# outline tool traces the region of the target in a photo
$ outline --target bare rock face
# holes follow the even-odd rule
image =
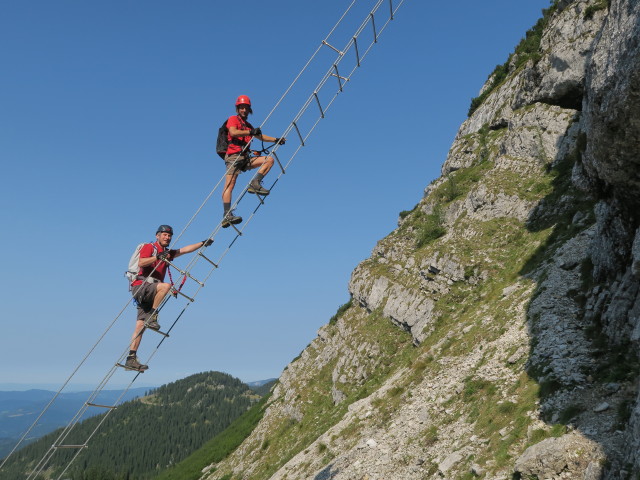
[[[620,200],[621,207],[637,217],[640,210],[640,109],[640,21],[640,2],[629,0],[611,2],[610,11],[603,28],[596,40],[586,79],[587,96],[584,111],[584,123],[588,138],[584,159],[584,166],[603,192]]]
[[[583,157],[583,166],[592,190],[598,192],[602,199],[596,209],[597,231],[590,251],[594,269],[593,277],[608,286],[594,293],[588,299],[587,319],[599,320],[608,339],[620,348],[627,350],[631,347],[637,359],[640,336],[640,289],[638,275],[638,228],[640,224],[640,102],[640,3],[632,0],[611,1],[608,15],[601,31],[594,42],[594,49],[586,76],[583,121],[586,138],[586,146]],[[627,430],[626,453],[628,462],[640,471],[640,406],[636,400]]]
[[[554,479],[565,478],[591,480],[599,480],[604,470],[603,466],[606,457],[600,446],[595,442],[574,434],[568,434],[558,438],[550,438],[528,448],[516,461],[514,470],[524,478],[535,478]]]
[[[588,0],[557,2],[560,13],[552,16],[541,40],[542,57],[536,62],[530,61],[521,73],[508,79],[500,86],[498,94],[490,96],[462,126],[459,132],[460,137],[479,130],[486,123],[492,128],[509,121],[511,113],[519,108],[539,102],[574,110],[581,110],[585,90],[584,83],[585,73],[594,47],[593,42],[600,29],[607,10],[596,11],[587,21],[584,13],[595,2]]]
[[[514,99],[514,107],[517,108],[537,101],[574,109],[580,110],[584,93],[584,73],[593,52],[593,41],[600,28],[602,19],[607,13],[603,10],[595,13],[591,21],[584,21],[584,15],[591,2],[579,1],[568,4],[562,15],[552,17],[541,43],[542,51],[547,52],[536,65],[529,69],[522,77],[522,82]]]

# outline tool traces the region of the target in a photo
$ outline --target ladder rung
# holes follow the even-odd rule
[[[358,47],[357,42],[357,37],[355,36],[354,35],[353,39],[355,50],[356,55],[357,59],[357,66],[360,67],[360,59]]]
[[[86,404],[87,406],[98,407],[102,408],[113,409],[118,408],[115,406],[111,406],[98,404],[87,402]]]
[[[160,330],[150,329],[148,330],[150,330],[161,335],[165,337],[169,337],[169,334],[161,331]]]
[[[374,39],[374,43],[377,43],[377,34],[375,25],[375,21],[374,14],[372,13],[370,13],[371,20],[373,31]]]
[[[54,445],[54,448],[71,448],[75,449],[86,448],[89,446],[87,444],[84,444],[80,445]]]
[[[345,81],[349,81],[349,79],[350,78],[339,75],[337,64],[335,64],[333,65],[335,72],[335,74],[330,74],[333,76]]]
[[[275,158],[283,174],[286,174],[286,172],[280,161],[278,156],[275,150],[270,153],[275,157]]]
[[[321,114],[321,118],[325,118],[324,112],[320,103],[320,101],[317,92],[313,91],[315,92],[313,94],[315,98]]]
[[[191,273],[182,270],[176,266],[171,262],[167,260],[164,261],[167,263],[178,271],[182,275],[186,275],[197,283],[202,287],[204,287],[204,283],[201,282],[190,274]]]
[[[187,299],[191,302],[193,303],[195,300],[192,298],[188,296],[180,291],[174,289],[175,293],[179,294]],[[170,335],[158,331],[158,333],[162,333],[164,335],[168,337]]]
[[[344,53],[324,40],[322,42],[323,45],[327,46],[333,50],[340,55],[344,55]]]
[[[231,223],[231,227],[235,230],[238,236],[242,236],[243,235],[241,231],[240,231],[236,225]]]
[[[135,371],[140,373],[144,373],[145,370],[142,370],[134,368],[129,367],[124,364],[118,363],[116,363],[116,366],[124,368],[126,370]]]
[[[349,81],[350,79],[347,77],[342,76],[335,74],[330,74],[333,76],[337,78],[345,81]]]
[[[295,128],[301,142],[302,146],[306,146],[305,145],[303,138],[297,125],[295,121],[293,121],[292,124]]]
[[[334,64],[333,66],[335,70],[335,74],[332,74],[332,76],[336,77],[338,80],[340,92],[344,91],[343,90],[342,80],[348,81],[349,79],[345,77],[340,76],[338,70],[337,64]]]
[[[211,260],[203,254],[201,253],[203,252],[198,252],[198,255],[205,259],[207,261],[211,264],[216,268],[218,268],[218,265]]]

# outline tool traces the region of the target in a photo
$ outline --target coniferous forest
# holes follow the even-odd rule
[[[75,426],[63,443],[70,445],[81,445],[96,431],[87,446],[69,466],[63,478],[73,480],[146,480],[154,478],[160,472],[185,458],[227,427],[261,398],[245,384],[230,375],[218,372],[204,372],[161,386],[144,397],[124,403],[109,414],[106,419],[101,415],[90,418]],[[27,477],[61,433],[57,430],[16,452],[0,472],[0,480],[14,480]],[[77,449],[58,449],[52,457],[42,478],[57,478],[76,453]],[[105,422],[95,431],[101,421]]]

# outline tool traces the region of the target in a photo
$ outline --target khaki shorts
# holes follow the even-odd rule
[[[143,282],[141,285],[132,286],[132,292],[134,300],[137,302],[137,320],[146,322],[153,311],[153,301],[155,297],[158,283]]]
[[[226,171],[226,175],[238,175],[239,173],[247,171],[251,169],[251,157],[247,155],[241,154],[233,154],[229,155],[225,155],[225,159],[224,159],[227,170]]]

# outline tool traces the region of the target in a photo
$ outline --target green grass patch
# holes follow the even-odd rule
[[[594,14],[598,11],[610,8],[610,0],[601,0],[589,6],[585,10],[583,16],[585,20],[589,20],[593,18]]]
[[[338,319],[342,317],[347,310],[352,306],[352,299],[349,299],[349,301],[338,308],[337,312],[330,318],[329,323],[330,325],[334,325],[337,323]]]
[[[507,466],[512,460],[509,450],[516,443],[524,444],[526,440],[528,427],[531,422],[529,412],[535,410],[538,397],[538,384],[524,372],[510,389],[509,393],[517,396],[517,402],[504,401],[499,398],[503,395],[495,384],[486,380],[469,377],[466,379],[463,392],[469,420],[474,422],[474,430],[476,434],[489,440],[489,447],[484,457],[477,459],[480,464],[486,463],[488,459],[494,460],[497,469]]]
[[[184,460],[166,470],[158,476],[156,480],[198,480],[202,475],[202,469],[211,464],[220,462],[236,449],[249,435],[262,418],[264,414],[270,394],[264,397],[250,409],[233,422],[230,426]]]
[[[439,439],[438,430],[438,426],[432,425],[425,431],[422,439],[421,440],[422,445],[427,448],[435,444]]]
[[[492,73],[488,77],[493,79],[491,83],[479,96],[472,99],[468,113],[469,118],[492,92],[504,83],[506,79],[531,59],[536,63],[541,57],[542,53],[540,46],[542,34],[548,23],[552,15],[557,9],[557,2],[555,2],[548,8],[542,10],[542,16],[531,29],[527,31],[525,36],[520,42],[504,64],[496,66]],[[515,54],[516,60],[512,66],[511,61]]]
[[[399,217],[402,219],[404,219],[411,214],[417,210],[419,206],[419,204],[416,204],[412,210],[406,210],[402,211],[399,213]]]
[[[425,214],[423,213],[419,220],[415,244],[418,249],[423,247],[431,243],[446,234],[446,230],[444,227],[444,222],[442,209],[438,207],[435,207],[433,213],[429,214]]]

